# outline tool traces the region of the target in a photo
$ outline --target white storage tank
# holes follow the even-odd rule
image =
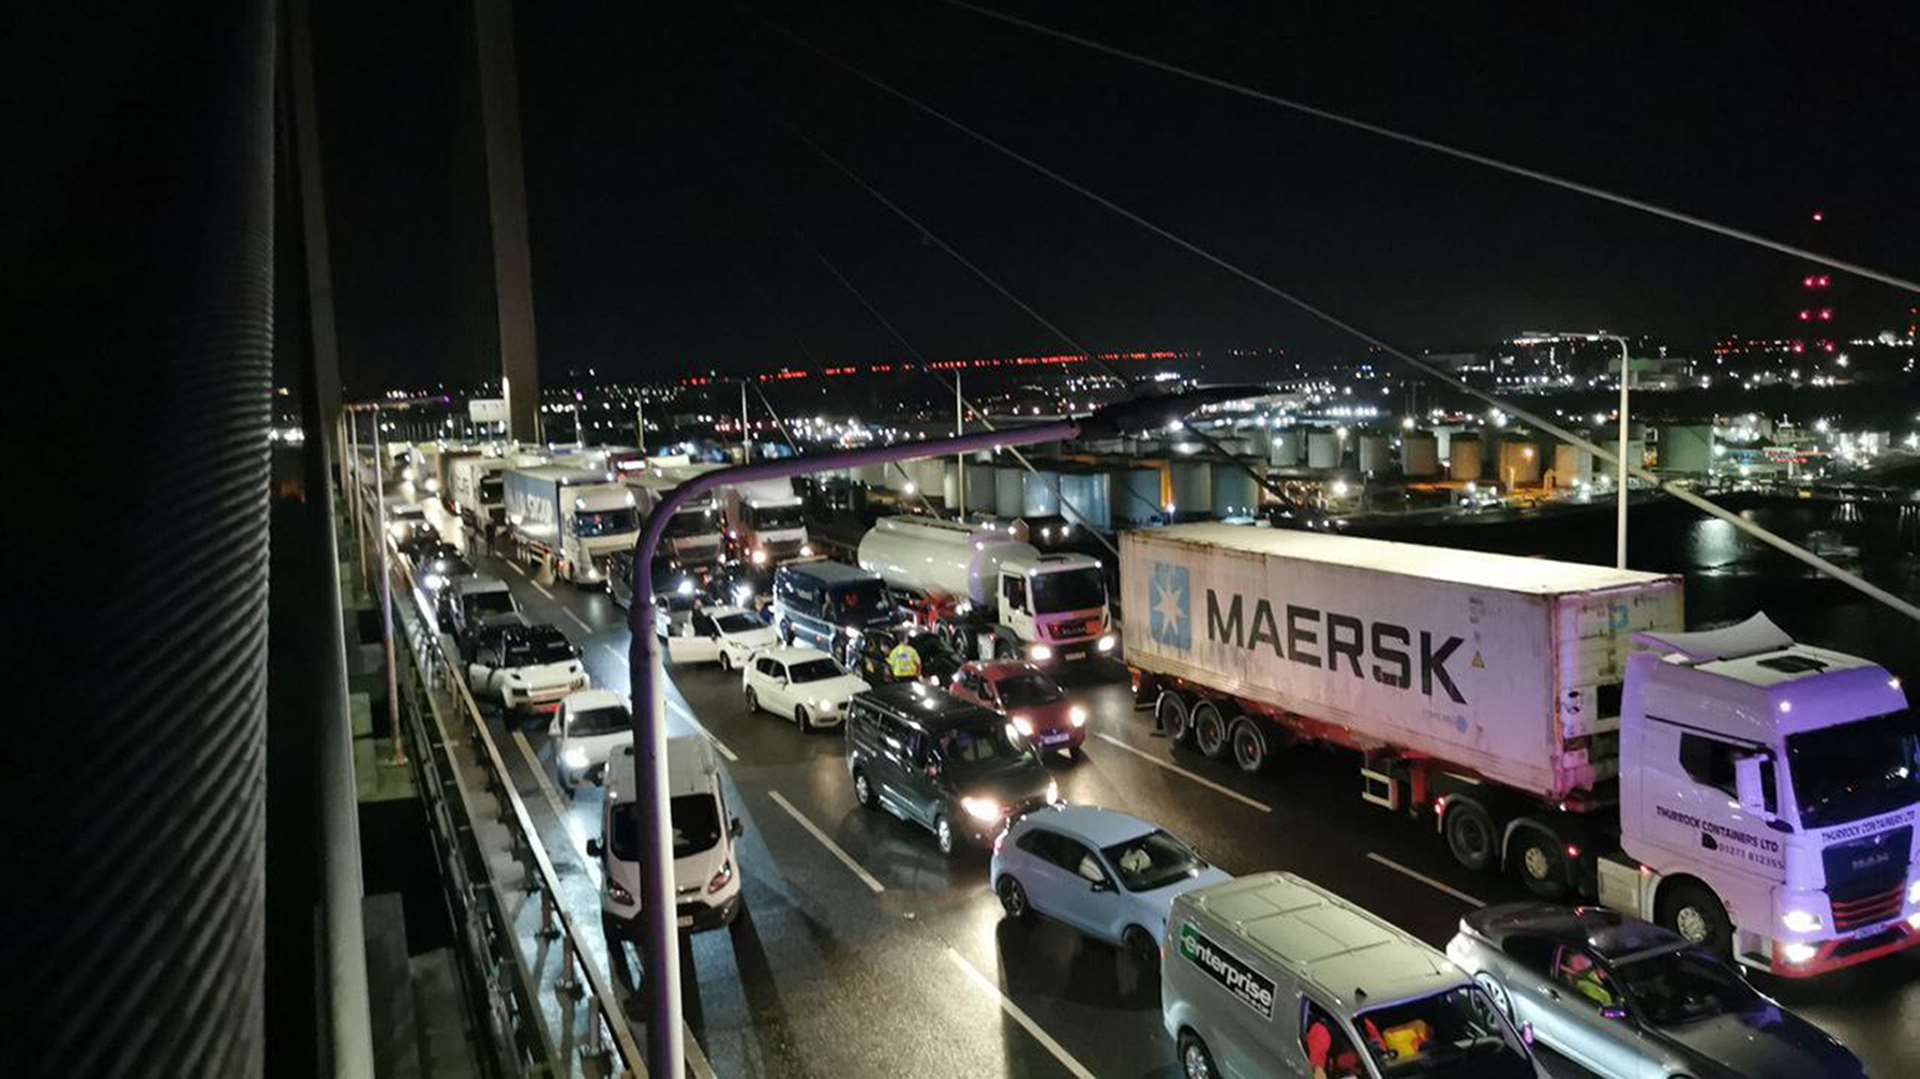
[[[996,508],[996,469],[992,464],[969,459],[966,464],[966,511],[993,514]]]
[[[1177,514],[1204,514],[1212,512],[1212,479],[1214,470],[1212,464],[1206,461],[1178,460],[1171,463],[1172,500]]]
[[[1690,474],[1704,474],[1710,470],[1714,440],[1712,426],[1704,424],[1669,425],[1661,431],[1660,464],[1662,470]]]
[[[1555,446],[1554,465],[1555,486],[1561,488],[1572,488],[1582,483],[1591,481],[1594,461],[1592,454],[1586,449],[1567,443],[1560,443]]]
[[[1016,518],[1022,515],[1025,499],[1025,469],[1018,465],[997,465],[994,472],[994,514],[1006,518]]]
[[[1218,463],[1213,467],[1211,498],[1213,515],[1220,517],[1252,515],[1258,509],[1260,489],[1248,469],[1257,465],[1242,466],[1236,463]]]
[[[1358,437],[1358,468],[1362,474],[1371,474],[1386,471],[1390,466],[1391,457],[1389,440],[1384,434],[1365,432]]]
[[[1118,473],[1116,478],[1121,487],[1113,492],[1112,512],[1118,521],[1130,526],[1144,526],[1164,518],[1165,511],[1161,500],[1162,488],[1161,471],[1153,468],[1131,468]]]
[[[1412,431],[1403,436],[1401,457],[1403,473],[1410,478],[1431,478],[1440,474],[1438,440],[1433,433],[1422,431]]]
[[[1536,445],[1530,440],[1508,438],[1500,441],[1498,448],[1498,461],[1497,480],[1509,487],[1530,487],[1539,485],[1542,468],[1541,455]]]
[[[1304,434],[1299,428],[1287,428],[1273,431],[1270,441],[1268,459],[1271,465],[1283,468],[1293,468],[1299,464],[1303,453]]]
[[[866,464],[857,466],[852,471],[852,480],[876,488],[884,488],[889,486],[889,475],[897,476],[890,464]]]
[[[1338,467],[1340,463],[1340,449],[1339,440],[1332,431],[1316,431],[1308,432],[1306,437],[1307,459],[1307,466],[1312,469],[1330,469]]]
[[[1059,472],[1047,468],[1029,472],[1022,468],[1023,496],[1021,515],[1028,518],[1050,517],[1061,514],[1058,493]]]
[[[1112,475],[1104,472],[1088,473],[1062,473],[1060,490],[1061,498],[1060,515],[1070,522],[1106,532],[1113,531],[1111,494]]]
[[[1449,479],[1456,482],[1478,480],[1482,473],[1481,441],[1478,435],[1458,431],[1452,435],[1449,441]]]

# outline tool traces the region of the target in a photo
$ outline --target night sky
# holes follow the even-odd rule
[[[904,352],[818,262],[822,252],[931,357],[1060,351],[1058,343],[779,129],[781,119],[803,130],[1085,343],[1095,348],[1281,346],[1306,357],[1358,352],[1352,342],[860,83],[765,26],[763,16],[1181,233],[1399,344],[1440,350],[1530,329],[1610,327],[1697,347],[1718,334],[1781,331],[1800,267],[1781,256],[1198,86],[928,0],[770,7],[518,4],[521,89],[541,364],[549,377],[592,366],[602,378],[901,358]],[[1372,13],[1349,6],[1008,4],[1005,9],[1226,78],[1909,275],[1920,273],[1919,23],[1906,5],[1651,5],[1611,13],[1537,3],[1466,15],[1450,4]],[[457,9],[317,3],[324,133],[344,358],[349,378],[467,381],[485,375],[484,245],[469,31]],[[1850,331],[1903,327],[1909,296],[1865,283],[1839,295]]]

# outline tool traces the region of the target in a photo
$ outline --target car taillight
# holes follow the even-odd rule
[[[624,905],[632,905],[634,900],[631,894],[615,879],[608,877],[606,881],[607,893],[615,902]]]
[[[724,887],[732,880],[734,871],[729,858],[710,880],[707,886],[707,894],[714,894]]]

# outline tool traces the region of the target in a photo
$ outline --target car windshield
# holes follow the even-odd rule
[[[615,706],[604,706],[574,712],[567,723],[568,736],[589,737],[619,733],[631,729],[631,720],[626,710]]]
[[[863,623],[890,610],[890,602],[882,584],[877,580],[863,580],[837,586],[829,591],[830,602],[837,622],[842,625]]]
[[[996,683],[1003,704],[1009,708],[1039,707],[1063,700],[1064,693],[1054,681],[1041,672],[1031,671],[1015,674],[1002,679]]]
[[[719,525],[709,509],[698,508],[694,509],[684,509],[674,514],[667,524],[663,534],[668,538],[684,538],[718,533]]]
[[[752,506],[748,508],[748,518],[754,529],[762,531],[796,529],[804,526],[802,507],[796,504],[772,506]]]
[[[795,684],[817,682],[839,677],[843,672],[831,659],[821,658],[792,663],[788,668],[790,681]]]
[[[1116,872],[1123,887],[1134,892],[1151,891],[1188,878],[1206,865],[1196,852],[1168,833],[1157,830],[1144,836],[1104,848],[1102,853]]]
[[[712,795],[678,795],[669,800],[675,858],[683,858],[710,850],[721,840],[721,827],[717,801]],[[641,819],[636,802],[622,802],[614,806],[611,815],[611,834],[608,847],[616,860],[637,862],[640,853],[639,826]]]
[[[1757,993],[1730,966],[1697,949],[1684,949],[1635,960],[1613,967],[1613,972],[1630,1002],[1650,1025],[1662,1027],[1679,1025],[1751,1008],[1760,1001]]]
[[[594,537],[634,531],[638,527],[635,509],[628,507],[601,511],[578,511],[574,518],[574,534],[580,537]]]
[[[726,615],[716,619],[716,625],[721,631],[727,633],[742,633],[758,629],[765,628],[763,623],[753,615],[744,612]]]
[[[1920,801],[1920,738],[1916,737],[1915,717],[1910,710],[1788,736],[1786,743],[1790,774],[1804,827],[1819,828],[1854,821]]]
[[[508,639],[505,651],[505,665],[511,667],[518,667],[562,662],[576,658],[579,652],[555,629],[549,633],[526,635]]]
[[[1033,749],[1006,723],[996,723],[959,727],[939,735],[939,749],[946,769],[960,776],[975,773],[998,770],[1011,765],[1026,762],[1038,763],[1038,758]]]
[[[1451,1079],[1490,1079],[1532,1077],[1536,1074],[1528,1053],[1513,1029],[1500,1017],[1491,1000],[1476,986],[1460,986],[1433,996],[1358,1013],[1355,1025],[1363,1033],[1363,1043],[1383,1076],[1447,1077]]]
[[[1036,574],[1031,577],[1033,605],[1036,613],[1046,614],[1103,607],[1106,603],[1106,586],[1100,570],[1092,566],[1078,569]]]
[[[465,600],[468,612],[476,618],[484,618],[490,615],[512,613],[516,610],[511,593],[505,590],[468,593]]]

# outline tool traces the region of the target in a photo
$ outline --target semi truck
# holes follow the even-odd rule
[[[509,466],[508,460],[500,457],[462,456],[451,462],[448,496],[453,510],[469,527],[480,529],[503,520],[505,515],[504,472]]]
[[[1112,653],[1119,643],[1109,613],[1104,570],[1097,559],[1080,553],[1042,553],[1000,526],[950,521],[926,516],[905,515],[880,518],[862,538],[856,551],[859,566],[877,575],[915,611],[916,621],[943,630],[961,653],[972,658],[1022,658],[1043,663]]]
[[[663,534],[662,552],[678,566],[712,565],[719,560],[726,529],[720,506],[710,492],[690,501],[676,512]],[[705,472],[725,467],[719,464],[695,465],[681,458],[676,461],[651,462],[641,471],[629,472],[622,480],[638,494],[638,510],[644,519],[676,486]]]
[[[530,566],[550,570],[556,578],[579,584],[601,584],[607,580],[607,558],[615,551],[632,549],[639,529],[635,492],[601,471],[579,470],[557,465],[510,468],[504,474],[505,513],[518,556]]]
[[[1360,798],[1430,825],[1463,867],[1511,873],[1544,898],[1578,895],[1665,925],[1748,966],[1788,977],[1808,977],[1913,946],[1920,930],[1920,883],[1913,871],[1916,806],[1920,806],[1920,737],[1897,678],[1867,660],[1796,642],[1760,615],[1729,629],[1685,633],[1680,577],[1298,531],[1199,524],[1125,533],[1121,550],[1126,652],[1139,702],[1150,703],[1172,737],[1256,772],[1282,747],[1309,744],[1357,752]]]
[[[724,509],[729,539],[737,558],[756,567],[769,567],[789,558],[811,557],[813,553],[804,518],[802,499],[796,494],[790,479],[773,479],[733,485],[724,489]]]

